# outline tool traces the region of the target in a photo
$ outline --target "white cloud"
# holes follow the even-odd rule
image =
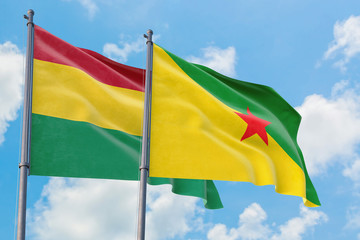
[[[94,2],[96,1],[90,0],[75,0],[80,3],[82,7],[83,7],[87,10],[89,18],[92,19],[95,15],[98,10],[98,7],[96,3]],[[68,1],[69,2],[73,0],[62,0],[64,1]]]
[[[32,238],[41,240],[44,239],[55,240],[59,239],[78,240],[85,239],[89,240],[94,239],[134,239],[136,235],[136,216],[137,200],[136,196],[137,190],[137,182],[131,182],[103,180],[72,179],[52,178],[43,190],[41,199],[36,203],[35,208],[30,211],[29,217],[31,220],[29,227]]]
[[[350,16],[349,18],[343,21],[337,21],[334,26],[334,39],[327,50],[324,55],[325,60],[336,57],[336,56],[341,55],[341,57],[334,65],[339,68],[343,71],[346,71],[346,65],[352,58],[360,53],[360,16]]]
[[[146,47],[145,41],[147,41],[143,38],[138,38],[137,40],[129,43],[130,42],[121,41],[119,42],[122,47],[120,47],[116,44],[112,43],[106,43],[103,48],[103,53],[108,57],[112,59],[120,62],[123,63],[127,62],[128,58],[129,55],[133,53],[138,53],[144,51]]]
[[[263,224],[263,222],[267,219],[267,215],[265,211],[263,210],[259,204],[255,203],[254,203],[247,208],[246,208],[242,214],[241,213],[239,217],[239,221],[238,236],[242,239],[265,239],[267,235],[271,232],[270,231],[268,226]]]
[[[221,49],[217,47],[212,46],[205,48],[202,49],[202,51],[203,57],[197,57],[191,56],[187,58],[188,61],[203,65],[204,65],[225,75],[233,77],[236,75],[235,67],[236,61],[236,52],[235,48],[231,46],[225,49]]]
[[[354,181],[356,186],[359,186],[360,184],[360,159],[358,158],[348,167],[343,170],[343,175],[349,178]]]
[[[300,216],[291,219],[284,224],[273,230],[268,225],[264,223],[267,218],[267,214],[258,203],[254,203],[247,207],[239,217],[239,224],[238,228],[231,228],[229,231],[226,226],[222,224],[217,224],[209,231],[207,236],[209,240],[263,240],[267,239],[276,240],[286,240],[290,239],[295,240],[301,240],[303,235],[307,234],[307,231],[312,230],[314,226],[319,224],[328,220],[326,214],[320,211],[311,210],[301,205],[300,208]],[[277,226],[274,223],[273,226]]]
[[[296,240],[301,240],[303,235],[308,231],[312,229],[314,226],[328,221],[328,218],[326,214],[320,211],[312,210],[301,205],[300,208],[300,217],[296,217],[288,221],[283,225],[279,226],[280,233],[272,236],[271,240],[289,240],[287,239]]]
[[[17,111],[19,110],[22,100],[23,72],[24,72],[23,67],[23,56],[20,51],[16,45],[8,41],[0,45],[0,112],[0,145],[5,140],[4,135],[9,125],[9,122],[15,120],[17,117]]]
[[[306,164],[310,174],[315,175],[325,172],[328,167],[336,163],[347,164],[352,164],[358,157],[356,152],[356,148],[360,142],[360,101],[359,86],[350,87],[349,81],[342,81],[334,85],[331,97],[327,98],[321,95],[314,94],[307,97],[302,105],[296,108],[302,116],[298,138],[300,147],[302,148]],[[347,171],[343,173],[350,176],[353,172]]]
[[[237,229],[232,228],[229,232],[225,224],[217,224],[208,232],[207,237],[210,240],[236,240],[238,236]]]
[[[151,239],[155,240],[160,239],[165,239],[183,236],[190,231],[201,227],[201,217],[196,217],[199,213],[201,216],[201,210],[196,207],[196,202],[200,199],[193,197],[176,195],[170,191],[170,184],[162,187],[156,186],[149,186],[147,221],[147,227],[150,231],[148,232],[147,239]]]
[[[347,223],[345,226],[345,228],[350,229],[360,229],[360,207],[356,206],[351,206],[347,211],[346,217],[347,219]]]
[[[28,212],[28,239],[45,240],[56,240],[65,239],[69,240],[116,239],[128,240],[136,238],[137,213],[138,201],[138,182],[106,180],[52,178],[42,191],[41,199]],[[175,239],[182,239],[188,232],[202,231],[204,226],[202,216],[205,211],[195,205],[199,200],[193,197],[174,195],[170,190],[170,185],[164,186],[149,186],[146,234],[148,240]],[[300,208],[300,216],[289,220],[284,224],[273,230],[266,224],[267,214],[258,203],[253,203],[239,215],[239,227],[229,229],[223,224],[217,224],[209,230],[207,236],[209,240],[257,240],[270,239],[274,240],[285,239],[291,239],[298,240],[316,225],[326,221],[328,217],[322,212],[308,209],[302,206]]]
[[[231,240],[242,239],[246,240],[267,239],[270,233],[269,225],[264,224],[264,222],[267,218],[266,212],[262,209],[260,205],[256,203],[253,203],[243,211],[243,213],[239,215],[239,228],[232,228],[228,231],[226,226],[222,224],[217,224],[209,231],[207,236],[209,240]]]
[[[44,240],[51,240],[64,239],[71,240],[114,239],[131,240],[136,238],[138,198],[138,181],[120,181],[108,180],[52,178],[43,190],[41,198],[29,212],[29,227],[31,239]],[[198,222],[195,216],[197,198],[179,196],[171,193],[170,186],[156,186],[149,188],[148,197],[148,208],[146,233],[147,239],[152,240],[168,239],[170,237],[179,237],[196,228]]]
[[[95,2],[91,0],[78,0],[78,1],[88,12],[90,18],[92,18],[96,15],[95,14],[98,10],[98,8]]]

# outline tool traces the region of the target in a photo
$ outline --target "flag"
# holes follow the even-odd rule
[[[34,64],[32,110],[31,139],[31,161],[30,174],[35,175],[132,180],[139,180],[139,164],[141,153],[143,108],[144,102],[144,88],[145,70],[120,64],[90,50],[75,47],[35,25],[34,40]],[[215,186],[211,180],[159,178],[150,178],[149,183],[155,185],[168,183],[172,185],[172,191],[178,194],[195,196],[203,198],[207,208],[221,208],[222,204]]]
[[[156,45],[154,47],[152,100],[150,164],[150,177],[162,177],[219,180],[251,182],[257,185],[274,185],[277,193],[299,196],[303,198],[305,205],[311,207],[320,205],[317,194],[307,172],[302,153],[297,143],[297,134],[301,116],[279,95],[270,87],[237,80],[224,76],[204,66],[190,63]]]

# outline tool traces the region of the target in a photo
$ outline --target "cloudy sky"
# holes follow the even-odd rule
[[[172,194],[168,186],[149,187],[148,196],[147,223],[147,240],[173,239],[203,240],[318,239],[360,239],[360,34],[360,1],[312,1],[308,0],[204,1],[155,0],[151,1],[97,0],[55,0],[51,1],[29,0],[1,0],[0,5],[0,136],[0,235],[2,239],[14,239],[16,216],[19,150],[21,132],[24,59],[26,40],[26,21],[22,18],[29,8],[35,9],[35,23],[73,45],[93,50],[122,63],[141,68],[145,68],[145,43],[142,36],[150,27],[155,33],[155,42],[184,59],[208,66],[226,75],[239,79],[271,86],[301,113],[302,117],[298,138],[311,177],[323,206],[317,208],[304,208],[301,198],[276,194],[273,186],[256,187],[249,183],[215,182],[225,207],[220,210],[205,209],[201,200]],[[29,240],[59,240],[135,239],[136,231],[138,182],[56,178],[30,176],[28,189],[27,234]]]

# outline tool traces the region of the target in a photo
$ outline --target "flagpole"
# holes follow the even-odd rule
[[[17,240],[25,240],[26,213],[27,184],[27,179],[29,171],[30,161],[29,163],[30,155],[30,140],[31,118],[32,85],[33,71],[33,52],[34,30],[34,25],[33,21],[34,11],[30,9],[27,13],[29,15],[23,17],[28,20],[27,25],[28,30],[27,35],[26,65],[25,70],[25,80],[24,95],[23,118],[22,136],[21,157],[21,161],[19,165],[20,171],[19,191],[18,212],[17,237]]]
[[[145,229],[146,207],[147,179],[149,172],[149,159],[150,133],[151,101],[152,79],[152,68],[153,48],[153,44],[152,39],[153,31],[149,29],[147,32],[148,35],[144,34],[144,37],[147,38],[147,54],[146,67],[145,90],[144,110],[143,123],[143,128],[142,149],[142,153],[140,169],[140,185],[139,202],[138,223],[138,227],[137,240],[145,240]]]

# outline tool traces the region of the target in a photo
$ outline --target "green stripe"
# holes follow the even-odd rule
[[[89,123],[73,121],[35,114],[32,114],[32,121],[31,146],[31,174],[40,175],[70,177],[99,178],[133,180],[138,179],[139,153],[141,146],[141,138],[118,131],[101,128]]]
[[[95,178],[131,180],[139,180],[139,163],[141,148],[141,137],[128,134],[119,131],[101,128],[86,122],[79,122],[36,114],[32,114],[31,151],[31,167],[30,171],[32,175],[68,177]],[[151,178],[148,183],[155,185],[164,184],[172,184],[174,193],[195,196],[203,198],[206,207],[211,209],[222,208],[222,204],[216,188],[212,181],[179,179]]]
[[[315,204],[320,205],[319,199],[311,181],[308,175],[301,151],[297,143],[297,134],[299,126],[302,117],[276,92],[272,88],[262,85],[250,83],[230,78],[218,73],[213,70],[201,65],[189,63],[164,49],[166,52],[183,71],[203,88],[226,105],[245,114],[248,106],[253,114],[272,123],[266,127],[267,131],[293,160],[302,168],[306,177],[306,194],[308,199]]]

